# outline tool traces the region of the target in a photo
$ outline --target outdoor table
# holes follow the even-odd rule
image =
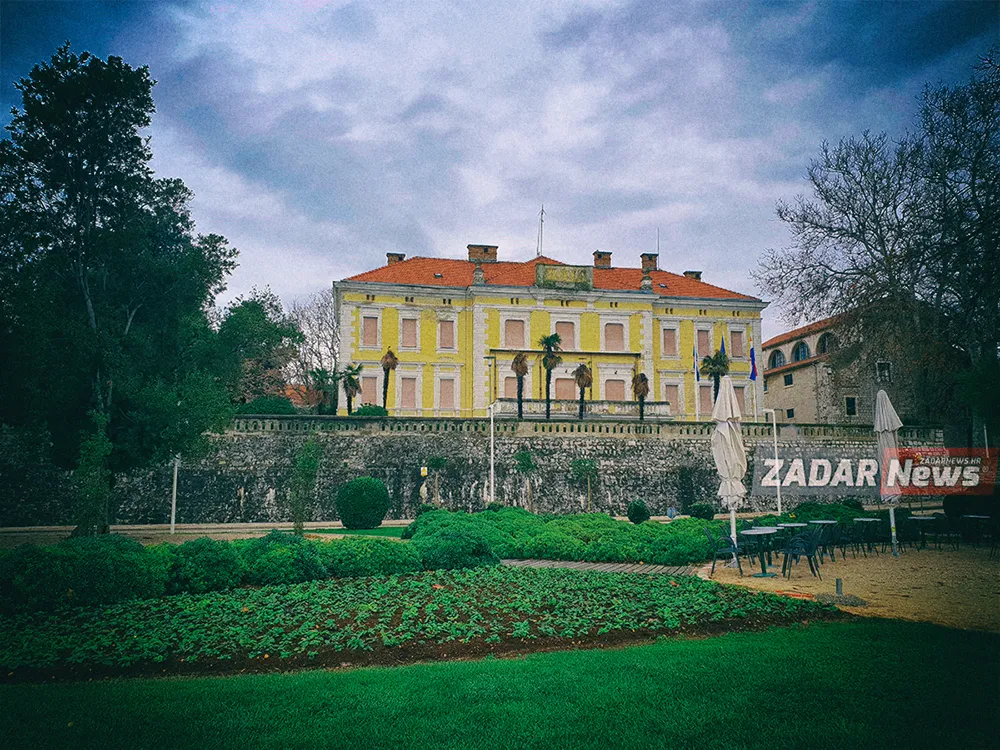
[[[988,515],[966,514],[960,517],[964,518],[980,520],[988,520],[992,517]]]
[[[926,548],[926,540],[925,527],[923,523],[920,523],[917,528],[919,528],[921,539],[921,548]],[[908,518],[913,521],[922,522],[933,521],[935,520],[933,516],[916,516],[912,515]]]
[[[739,532],[743,536],[769,536],[777,533],[778,527],[759,527]],[[762,544],[758,550],[761,563],[761,573],[752,575],[752,577],[776,577],[776,574],[767,572],[765,555],[765,551]]]
[[[835,520],[812,520],[808,523],[822,525],[833,525],[838,522]],[[875,518],[870,520],[876,520]],[[859,519],[854,519],[857,520]]]
[[[876,522],[880,519],[876,518],[866,517],[852,519],[856,522]]]
[[[781,523],[777,524],[777,527],[782,528],[795,528],[806,527],[807,525],[806,523],[796,522],[791,522],[787,523]]]

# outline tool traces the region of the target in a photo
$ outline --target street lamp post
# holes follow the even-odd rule
[[[494,414],[496,401],[493,401],[488,408],[490,420],[490,458],[489,481],[489,488],[490,502],[495,503],[495,449],[494,426]]]
[[[774,455],[776,475],[777,477],[778,461],[778,438],[776,416],[776,410],[772,408],[765,408],[762,410],[765,415],[770,412],[772,419],[772,431]],[[780,477],[776,485],[777,501],[777,511],[780,516],[782,512],[781,483]]]

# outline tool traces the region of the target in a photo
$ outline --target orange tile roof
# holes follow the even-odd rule
[[[349,277],[344,281],[455,287],[466,287],[472,284],[475,264],[467,260],[417,256]],[[691,278],[661,270],[651,271],[654,292],[661,296],[759,301],[758,298],[738,293]],[[529,287],[534,285],[536,277],[535,266],[539,264],[565,265],[559,261],[543,256],[520,262],[482,263],[486,283],[499,286]],[[642,272],[640,268],[594,268],[594,288],[600,290],[624,290],[637,291],[641,290]]]
[[[797,338],[802,338],[832,326],[839,321],[842,316],[837,315],[797,328],[774,337],[766,341],[762,345],[762,349],[766,349],[777,346]]]

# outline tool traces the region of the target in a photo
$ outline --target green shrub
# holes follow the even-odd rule
[[[419,552],[413,545],[378,539],[368,539],[361,537],[350,537],[317,544],[317,549],[326,569],[328,576],[335,578],[409,573],[422,571],[422,562]]]
[[[267,585],[296,583],[326,578],[327,572],[316,544],[297,536],[272,530],[268,535],[256,539],[248,540],[239,546],[240,553],[247,570],[245,579],[252,584]]]
[[[172,560],[168,589],[172,593],[202,593],[210,591],[219,591],[239,587],[246,572],[245,564],[231,543],[205,538],[193,540],[177,546],[172,552]]]
[[[384,407],[373,404],[366,404],[353,411],[352,416],[361,417],[384,417],[388,416],[388,411]]]
[[[384,519],[390,504],[389,494],[383,482],[375,477],[358,477],[348,482],[339,489],[336,500],[336,509],[339,517],[345,528],[352,529],[373,529],[378,527]]]
[[[635,500],[629,503],[627,510],[627,516],[633,524],[639,524],[649,520],[651,516],[646,504],[641,500]]]
[[[499,560],[481,531],[471,526],[446,526],[422,535],[413,541],[421,555],[425,569],[456,569],[498,564]]]
[[[244,414],[271,415],[291,415],[296,413],[296,409],[292,403],[288,398],[279,396],[262,396],[256,398],[249,402],[241,405],[237,409],[237,413]]]
[[[489,502],[484,510],[491,512],[497,512],[504,509],[506,507],[502,503],[496,502]]]
[[[48,609],[66,604],[103,604],[133,599],[154,598],[165,593],[170,558],[161,551],[148,549],[137,541],[120,535],[101,535],[67,539],[54,546],[21,545],[0,558],[0,606],[9,611]]]
[[[424,513],[440,510],[437,506],[431,503],[423,503],[415,510],[415,518],[418,517]]]
[[[688,513],[691,517],[707,520],[712,520],[715,515],[715,510],[713,506],[707,503],[694,503],[689,506]]]
[[[581,560],[588,546],[585,542],[571,535],[554,531],[546,531],[525,542],[524,547],[524,554],[529,558],[564,560]]]
[[[850,508],[856,511],[860,512],[864,510],[863,504],[861,498],[850,498],[843,500],[841,504],[846,507]]]

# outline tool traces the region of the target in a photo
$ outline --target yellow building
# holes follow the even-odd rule
[[[486,416],[488,405],[497,401],[503,414],[516,396],[516,379],[510,365],[517,351],[529,352],[531,368],[525,379],[524,397],[538,403],[544,399],[545,374],[540,361],[539,338],[557,332],[562,340],[562,364],[553,371],[553,416],[574,413],[578,392],[571,372],[583,361],[593,372],[593,386],[586,395],[591,414],[636,414],[631,385],[634,373],[646,373],[650,386],[646,412],[651,418],[710,419],[713,386],[708,378],[695,381],[694,354],[704,358],[724,345],[731,360],[731,375],[748,419],[762,401],[761,380],[750,381],[750,348],[760,340],[760,313],[766,302],[705,283],[697,270],[676,274],[657,269],[657,254],[642,253],[640,268],[613,268],[610,252],[595,252],[593,266],[573,266],[543,256],[520,262],[498,261],[496,245],[468,245],[468,259],[426,258],[387,253],[387,265],[334,283],[341,331],[341,361],[363,364],[361,403],[381,403],[383,372],[378,362],[390,347],[400,359],[388,386],[388,409],[397,416]],[[525,411],[536,415],[542,405],[529,402]]]

